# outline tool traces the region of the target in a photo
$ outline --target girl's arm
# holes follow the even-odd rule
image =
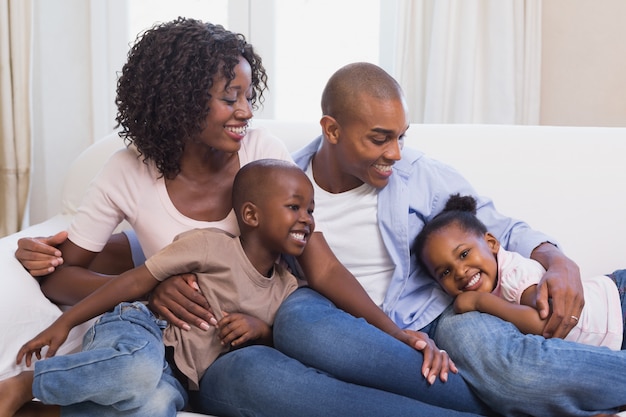
[[[521,305],[509,302],[491,293],[472,291],[464,292],[457,296],[454,304],[455,312],[460,313],[471,311],[478,311],[498,317],[513,324],[523,333],[541,335],[548,319],[542,319],[534,305],[534,295],[536,292],[536,285],[533,285],[523,292]]]

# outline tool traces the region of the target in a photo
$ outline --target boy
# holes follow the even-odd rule
[[[207,298],[218,320],[214,328],[181,330],[173,326],[167,327],[163,335],[164,344],[173,348],[173,363],[191,390],[197,390],[199,381],[204,372],[219,355],[249,342],[271,343],[271,324],[279,305],[297,286],[296,278],[276,262],[281,253],[297,256],[302,252],[314,228],[313,211],[313,188],[305,174],[293,163],[266,159],[252,162],[241,168],[234,181],[232,200],[241,234],[239,238],[217,229],[198,229],[181,234],[172,243],[138,267],[119,276],[70,309],[48,328],[23,346],[18,353],[17,362],[25,358],[29,365],[33,353],[40,359],[42,347],[48,346],[46,357],[52,357],[72,327],[108,310],[122,301],[138,299],[155,287],[159,282],[175,274],[192,271],[198,275],[199,289]],[[81,352],[36,363],[33,378],[33,394],[43,402],[64,405],[80,403],[87,407],[89,402],[99,402],[103,393],[96,393],[91,397],[84,394],[77,400],[74,393],[55,392],[55,388],[63,386],[61,378],[78,377],[77,372],[108,372],[108,363],[92,359],[98,355],[89,347],[99,345],[95,340]],[[108,331],[90,331],[84,341],[89,342],[89,335],[109,337],[144,337],[148,340],[159,334],[160,320],[155,320],[142,303],[123,303],[93,326],[108,326]],[[140,382],[148,392],[164,383],[168,384],[186,400],[184,390],[155,356],[154,362],[137,364],[139,379],[127,374],[115,379],[116,386],[111,389],[124,390],[125,382],[134,387]],[[133,398],[116,407],[127,410],[145,401],[136,391]],[[41,370],[52,366],[61,373]],[[163,358],[163,351],[155,348],[155,354]],[[174,407],[181,409],[185,401],[179,401]],[[79,362],[79,366],[72,366],[73,359]],[[87,362],[81,355],[93,358]],[[84,370],[86,362],[92,368]],[[123,349],[123,339],[119,344]]]

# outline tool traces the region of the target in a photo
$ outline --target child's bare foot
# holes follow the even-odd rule
[[[60,407],[55,405],[46,405],[41,403],[37,401],[30,401],[23,406],[13,417],[60,417]]]
[[[24,371],[24,372],[0,382],[0,417],[11,417],[25,404],[34,398],[32,394],[33,372],[31,371]]]

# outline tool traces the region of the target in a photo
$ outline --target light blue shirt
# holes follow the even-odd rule
[[[504,216],[496,211],[491,200],[477,195],[472,186],[453,168],[426,156],[423,152],[405,147],[402,151],[402,159],[395,163],[388,185],[379,192],[378,199],[378,221],[385,246],[395,265],[395,269],[383,303],[382,308],[400,328],[418,330],[433,322],[450,303],[451,299],[429,275],[417,265],[415,255],[410,252],[413,241],[424,225],[443,209],[451,194],[472,195],[477,199],[477,215],[485,224],[488,230],[498,238],[505,249],[517,252],[528,258],[533,249],[544,242],[557,243],[553,239],[542,233],[533,230],[524,222]],[[308,145],[293,154],[294,160],[304,171],[323,141],[321,135]],[[316,213],[325,209],[316,204]]]

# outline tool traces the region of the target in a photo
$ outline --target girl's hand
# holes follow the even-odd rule
[[[190,323],[201,329],[206,330],[212,326],[216,326],[217,322],[206,299],[202,294],[197,283],[197,277],[193,274],[185,274],[168,278],[158,285],[153,291],[150,296],[148,305],[150,309],[173,325],[184,330],[190,330]]]
[[[449,372],[458,373],[458,369],[454,363],[449,357],[446,351],[438,349],[434,342],[426,333],[408,330],[404,330],[404,333],[409,336],[411,341],[410,346],[423,353],[424,357],[421,371],[423,375],[431,385],[435,382],[438,375],[442,382],[446,382],[448,379]]]
[[[218,322],[219,336],[223,345],[229,345],[233,347],[238,347],[252,341],[259,341],[266,344],[271,343],[271,329],[266,323],[259,319],[242,313],[231,313],[223,312],[224,317]]]
[[[63,263],[62,253],[55,247],[63,243],[67,238],[67,232],[63,231],[52,236],[31,238],[29,237],[22,238],[18,240],[18,247],[15,253],[16,258],[33,277],[39,277],[47,275],[53,272],[59,266]]]
[[[493,294],[483,293],[475,291],[467,291],[457,295],[457,296],[454,302],[454,309],[455,313],[460,314],[471,311],[478,311],[478,304],[480,297],[485,295],[489,296]]]

